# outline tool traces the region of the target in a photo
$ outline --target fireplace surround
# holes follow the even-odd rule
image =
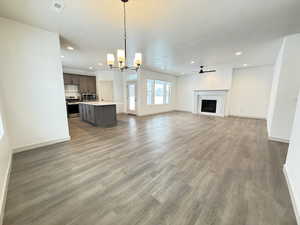
[[[226,107],[227,100],[228,90],[195,90],[194,93],[194,109],[193,113],[195,114],[199,114],[216,116],[220,116],[222,117],[227,116],[227,112]]]

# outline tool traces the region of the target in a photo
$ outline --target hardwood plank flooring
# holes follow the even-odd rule
[[[219,118],[193,115],[189,113],[173,112],[148,117],[120,116],[118,126],[110,128],[98,128],[82,122],[77,117],[70,120],[71,141],[21,153],[14,155],[4,221],[4,225],[297,225],[282,170],[288,145],[267,140],[266,123],[262,120],[234,118]]]

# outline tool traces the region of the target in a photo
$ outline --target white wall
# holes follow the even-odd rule
[[[97,92],[100,90],[99,85],[100,85],[100,81],[113,81],[113,101],[117,103],[117,112],[120,113],[124,112],[124,89],[123,78],[124,74],[122,72],[116,71],[98,71],[96,72]],[[97,93],[98,96],[100,96],[100,93]]]
[[[285,170],[288,180],[288,184],[289,184],[291,196],[294,204],[295,213],[299,224],[300,224],[300,217],[299,219],[300,211],[300,172],[299,174],[300,168],[299,160],[300,158],[300,94],[299,94],[297,110],[296,110],[294,122],[292,130],[291,138],[285,166]]]
[[[176,83],[177,81],[176,76],[145,70],[140,70],[138,76],[138,94],[137,98],[138,98],[137,110],[137,114],[140,116],[155,114],[159,113],[172,111],[176,109]],[[147,102],[147,79],[158,80],[166,81],[171,82],[171,93],[170,104],[162,105],[148,105]]]
[[[270,95],[272,83],[273,71],[273,66],[263,66],[261,67],[254,67],[238,69],[233,69],[232,85],[230,93],[230,99],[229,114],[231,115],[244,117],[255,118],[261,118],[266,119],[267,117]]]
[[[11,163],[11,156],[12,154],[9,142],[8,134],[6,125],[5,120],[4,108],[2,102],[2,93],[0,93],[0,145],[0,224],[2,224],[4,210],[5,204],[5,200],[6,188],[8,183],[9,171]],[[2,87],[0,87],[0,92],[2,91]],[[1,84],[0,82],[0,86],[3,86],[2,82]]]
[[[300,69],[299,65],[300,51],[300,34],[297,34],[285,37],[284,43],[281,51],[278,57],[277,63],[275,67],[274,82],[271,98],[270,112],[268,116],[268,125],[269,135],[271,139],[286,141],[290,140],[291,131],[295,113],[298,93],[300,88]]]
[[[183,75],[177,78],[177,104],[176,109],[179,110],[193,112],[193,90],[228,90],[231,88],[232,78],[232,68],[228,66],[224,67],[218,67],[217,72],[213,73],[188,75]]]
[[[9,20],[0,18],[0,60],[1,64],[0,71],[0,82],[3,83],[3,99],[7,117],[7,125],[9,133],[11,147],[16,151],[23,150],[38,146],[52,143],[69,139],[69,134],[66,109],[64,98],[64,91],[62,65],[61,63],[59,38],[58,34],[53,33]]]
[[[274,66],[273,77],[272,85],[271,89],[269,105],[267,120],[267,128],[269,135],[271,131],[271,126],[272,124],[276,101],[278,88],[279,83],[280,73],[281,70],[283,53],[285,45],[285,38],[283,41],[280,49]]]

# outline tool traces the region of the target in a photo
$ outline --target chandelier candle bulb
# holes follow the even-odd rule
[[[135,57],[134,63],[136,67],[139,67],[142,63],[142,54],[141,53],[137,53],[136,52]]]
[[[125,51],[123,49],[119,49],[118,48],[117,53],[118,62],[121,64],[125,63]]]
[[[107,54],[107,64],[110,66],[114,65],[115,58],[113,54]]]

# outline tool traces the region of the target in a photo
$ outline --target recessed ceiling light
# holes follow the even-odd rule
[[[61,54],[61,58],[64,58],[66,56],[62,55]]]
[[[75,49],[71,46],[67,46],[67,49],[73,51]]]
[[[91,70],[94,68],[92,66],[88,68]]]
[[[234,54],[237,56],[239,56],[243,54],[243,52],[239,51]]]
[[[191,64],[194,64],[195,62],[196,61],[191,61]]]
[[[247,64],[243,64],[244,67],[247,67],[249,65]]]

